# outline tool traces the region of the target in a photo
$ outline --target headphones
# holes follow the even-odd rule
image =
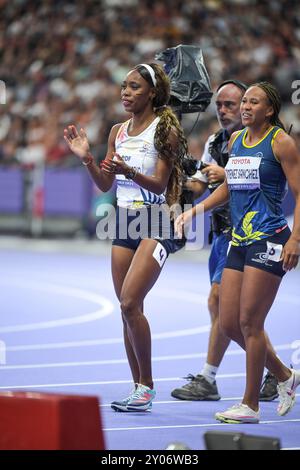
[[[244,83],[239,80],[233,79],[223,81],[219,86],[218,85],[217,92],[224,86],[228,84],[233,84],[238,87],[238,88],[244,92],[248,89],[248,86]]]

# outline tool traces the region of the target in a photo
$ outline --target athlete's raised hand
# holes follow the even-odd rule
[[[88,155],[90,149],[88,139],[86,133],[82,127],[79,132],[73,124],[64,129],[64,139],[67,143],[71,151],[75,154],[81,159],[85,159]]]

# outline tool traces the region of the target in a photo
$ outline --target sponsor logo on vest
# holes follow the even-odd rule
[[[130,161],[132,157],[128,155],[123,155],[121,156],[124,161],[126,162]]]

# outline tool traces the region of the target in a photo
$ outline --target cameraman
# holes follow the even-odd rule
[[[186,400],[219,400],[220,398],[215,380],[218,368],[229,345],[230,339],[222,334],[219,328],[219,287],[227,255],[228,247],[231,236],[231,224],[229,206],[227,204],[213,210],[211,217],[211,230],[212,246],[209,261],[209,269],[211,288],[208,299],[208,307],[211,318],[211,326],[207,356],[207,360],[200,374],[187,376],[188,383],[181,387],[173,390],[170,394],[175,398]],[[227,144],[232,133],[242,128],[240,109],[240,102],[248,86],[237,80],[226,80],[218,86],[216,100],[216,111],[220,129],[217,133],[210,136],[206,142],[200,165],[200,170],[186,184],[186,188],[194,193],[194,198],[199,198],[208,188],[212,193],[225,179],[225,168],[228,158]],[[270,401],[277,398],[277,381],[273,375],[267,372],[260,394],[260,401]]]

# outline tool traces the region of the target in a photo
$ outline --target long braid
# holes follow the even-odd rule
[[[183,170],[183,164],[182,164],[184,157],[187,153],[187,143],[183,131],[175,114],[169,107],[167,107],[157,111],[157,113],[161,118],[157,126],[154,138],[154,144],[159,153],[160,158],[168,160],[171,158],[173,161],[173,168],[168,182],[166,198],[169,206],[179,202],[182,190]],[[178,138],[178,146],[175,153],[168,140],[170,132],[175,132]]]
[[[179,201],[182,190],[183,174],[183,168],[182,164],[184,156],[187,154],[187,142],[180,124],[175,114],[167,104],[170,96],[170,82],[168,77],[161,66],[155,63],[151,63],[150,66],[155,72],[155,77],[157,82],[155,88],[156,94],[153,100],[153,105],[156,115],[161,118],[156,128],[154,139],[154,145],[159,154],[159,158],[173,162],[173,166],[167,187],[166,197],[167,203],[171,206]],[[136,68],[143,78],[152,86],[154,86],[150,75],[145,67],[139,64]],[[170,133],[176,133],[178,140],[178,146],[175,152],[170,143]]]
[[[274,113],[271,117],[270,121],[272,125],[277,126],[285,130],[285,127],[281,120],[280,121],[279,115],[281,107],[281,98],[279,93],[277,90],[271,83],[267,82],[259,82],[252,85],[250,86],[256,86],[262,89],[265,93],[269,101],[273,108],[274,112]]]

